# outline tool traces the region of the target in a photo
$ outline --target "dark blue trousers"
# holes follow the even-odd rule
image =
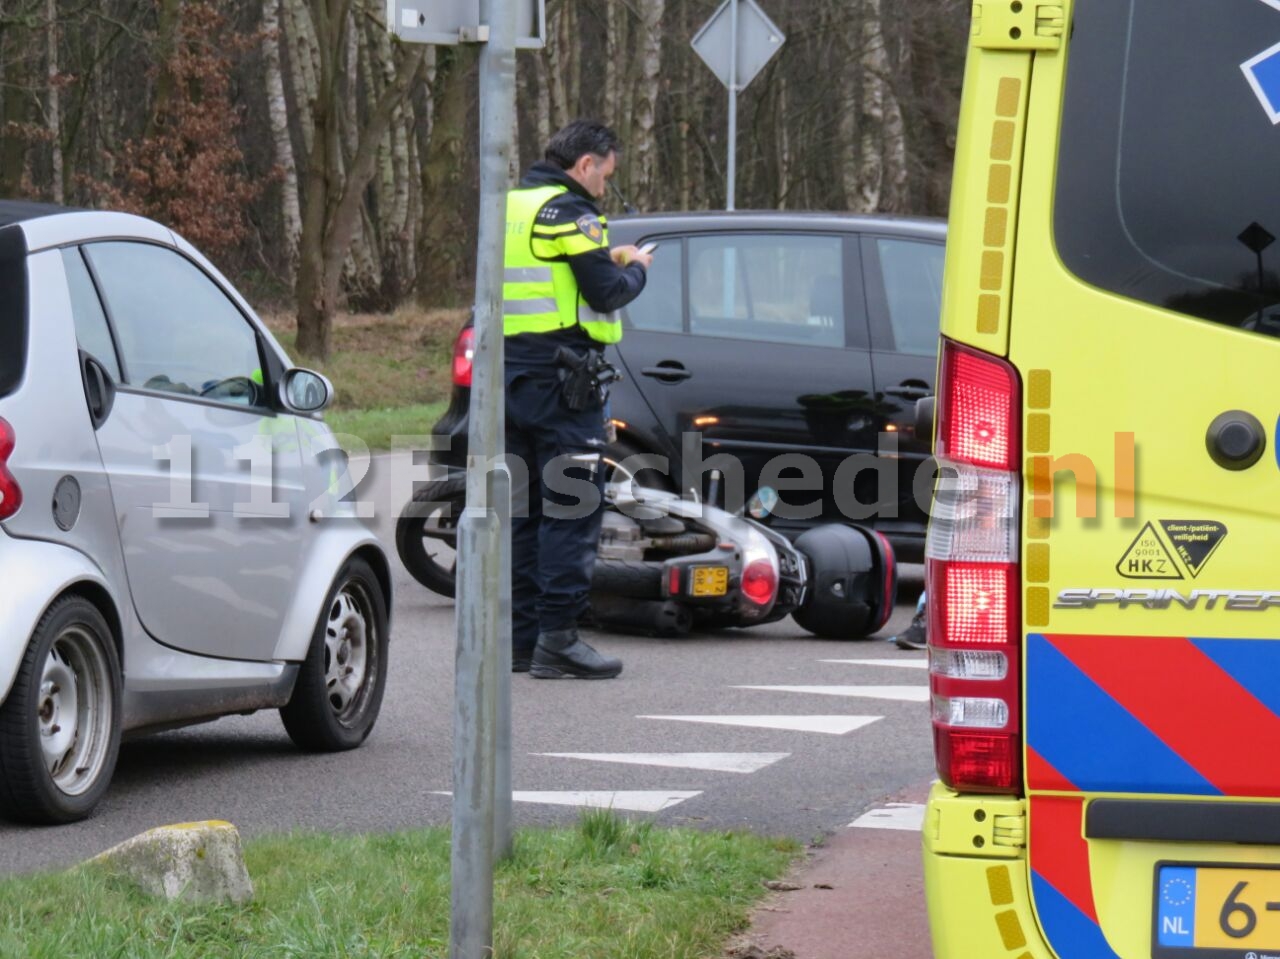
[[[574,627],[586,609],[601,527],[604,472],[600,457],[606,446],[602,408],[597,404],[576,413],[562,403],[559,381],[553,374],[523,373],[512,377],[506,389],[506,450],[512,475],[512,622],[513,654],[517,659],[530,657],[540,632]]]

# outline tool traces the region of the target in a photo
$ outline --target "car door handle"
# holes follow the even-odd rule
[[[96,358],[81,349],[80,354],[83,384],[92,424],[95,430],[99,429],[109,416],[114,403],[116,388],[111,376]]]
[[[932,395],[932,391],[930,387],[917,383],[909,382],[905,382],[896,387],[885,391],[888,394],[901,398],[911,400],[918,400]]]
[[[664,361],[655,366],[642,368],[642,375],[673,383],[690,378],[693,374],[676,361]]]

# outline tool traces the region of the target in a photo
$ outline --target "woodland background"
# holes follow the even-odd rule
[[[426,308],[460,305],[470,298],[477,198],[478,48],[403,45],[387,33],[382,0],[0,0],[0,197],[134,211],[156,218],[188,236],[254,299],[288,305],[297,316],[297,353],[322,358],[329,354],[333,316],[342,311],[387,312],[411,300]],[[739,98],[738,209],[837,210],[945,215],[969,13],[967,0],[759,0],[788,42]],[[518,143],[522,168],[538,158],[549,134],[574,116],[598,117],[616,128],[627,143],[617,185],[641,211],[724,208],[727,92],[688,44],[721,0],[547,0],[548,42],[543,50],[518,53]]]

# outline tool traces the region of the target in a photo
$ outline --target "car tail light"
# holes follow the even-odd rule
[[[773,603],[778,585],[778,573],[772,562],[764,558],[752,560],[745,568],[742,579],[742,592],[756,605],[765,606]]]
[[[14,449],[16,441],[15,433],[11,425],[0,417],[0,521],[9,519],[18,511],[22,504],[22,491],[16,479],[8,469],[8,460]]]
[[[943,339],[935,451],[940,471],[926,549],[931,692],[936,762],[941,779],[960,791],[1018,793],[1021,783],[1019,550],[1021,434],[1021,396],[1017,371],[1004,360]]]
[[[475,346],[475,334],[474,327],[468,325],[459,334],[455,342],[452,363],[452,381],[454,386],[465,387],[472,387],[472,375]]]

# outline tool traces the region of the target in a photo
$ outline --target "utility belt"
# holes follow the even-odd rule
[[[607,400],[611,384],[622,378],[618,369],[605,360],[601,351],[590,349],[581,352],[562,346],[557,351],[555,357],[563,401],[569,410],[578,412],[591,408],[603,408]]]

